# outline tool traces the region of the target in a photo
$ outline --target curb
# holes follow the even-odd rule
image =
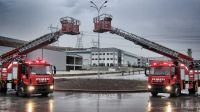
[[[82,89],[54,89],[54,91],[61,92],[101,92],[105,93],[103,92],[108,93],[136,93],[149,92],[148,90],[96,90]]]
[[[54,75],[54,77],[68,77],[75,76],[79,76],[92,75],[90,76],[94,75],[97,75],[99,73],[83,73],[81,74],[66,74]],[[109,74],[122,73],[120,72],[107,72],[103,73],[100,73],[102,75]]]

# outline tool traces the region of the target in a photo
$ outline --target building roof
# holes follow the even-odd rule
[[[65,56],[70,57],[77,57],[82,58],[82,56],[75,54],[68,54]]]
[[[122,51],[122,50],[117,48],[111,47],[113,48],[100,48],[99,52],[115,52]],[[98,52],[98,48],[90,48],[92,52]]]
[[[0,46],[11,47],[16,48],[21,46],[27,43],[29,41],[20,40],[7,37],[0,36]],[[74,48],[68,47],[62,47],[47,45],[49,46],[45,46],[44,49],[52,50],[57,51],[63,51],[70,50],[74,50]]]

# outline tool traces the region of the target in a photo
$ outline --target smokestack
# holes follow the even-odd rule
[[[190,47],[187,52],[188,54],[188,56],[192,57],[192,49]]]

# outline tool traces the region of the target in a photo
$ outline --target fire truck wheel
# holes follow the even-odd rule
[[[23,87],[18,87],[17,90],[16,95],[22,97],[24,97],[25,96],[24,89]]]
[[[158,95],[158,92],[151,92],[152,96],[154,97]]]
[[[7,92],[7,88],[1,88],[1,92],[6,94]]]
[[[6,83],[1,83],[0,86],[0,92],[5,93],[6,95],[7,90],[6,85],[5,87]]]
[[[195,94],[195,92],[196,92],[194,88],[190,89],[188,89],[190,95],[191,94]]]
[[[177,97],[181,95],[181,93],[180,86],[176,85],[173,87],[172,93],[171,91],[170,96],[173,97]]]

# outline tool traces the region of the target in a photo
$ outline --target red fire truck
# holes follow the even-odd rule
[[[50,44],[58,40],[58,38],[64,34],[76,35],[79,34],[79,28],[80,22],[77,20],[73,18],[69,17],[65,17],[60,19],[60,21],[62,25],[62,29],[42,36],[36,39],[6,53],[0,56],[0,60],[2,64],[0,68],[0,91],[5,93],[9,91],[10,90],[14,90],[18,96],[29,96],[32,94],[41,94],[45,96],[46,96],[50,93],[53,93],[54,87],[54,80],[53,76],[56,72],[56,68],[50,64],[46,61],[41,59],[33,60],[27,59],[26,55],[31,52],[37,49],[41,48]]]
[[[171,59],[170,61],[156,61],[156,60],[150,63],[149,68],[150,72],[149,73],[145,72],[148,76],[148,88],[154,97],[155,96],[159,93],[170,93],[171,96],[178,96],[181,94],[181,90],[188,90],[191,94],[195,93],[200,85],[199,80],[200,82],[200,76],[199,61],[195,61],[192,57],[178,52],[146,39],[136,35],[117,28],[112,27],[111,24],[112,16],[107,14],[103,14],[98,17],[95,17],[93,23],[94,21],[94,32],[103,33],[108,31],[113,34],[120,35],[118,36],[124,37],[124,39],[131,41],[140,46],[144,48],[154,52],[165,56]]]

